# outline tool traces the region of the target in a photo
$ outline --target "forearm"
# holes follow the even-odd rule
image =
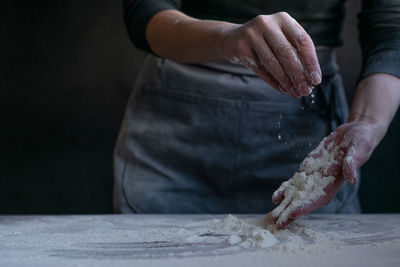
[[[223,42],[221,33],[226,30],[238,26],[234,24],[219,21],[203,20],[194,19],[176,10],[166,10],[155,15],[150,21],[146,30],[146,37],[150,46],[154,53],[162,57],[182,62],[195,62],[218,61],[224,59],[222,50]]]
[[[368,160],[373,151],[385,134],[389,125],[399,106],[400,102],[400,80],[394,76],[385,74],[375,74],[369,76],[361,81],[357,87],[357,91],[352,106],[348,122],[342,125],[321,142],[317,149],[310,153],[301,164],[299,171],[295,174],[304,173],[305,167],[312,170],[315,168],[311,175],[318,174],[324,180],[328,178],[335,177],[332,181],[325,185],[323,189],[324,193],[307,201],[292,201],[296,200],[291,194],[286,192],[287,189],[294,190],[303,190],[300,188],[296,188],[295,184],[290,180],[281,185],[273,195],[272,199],[274,203],[280,203],[278,207],[271,213],[271,215],[278,228],[284,228],[289,223],[300,216],[325,205],[331,201],[340,189],[344,181],[354,185],[357,183],[357,172],[362,165]],[[330,162],[323,159],[327,154],[336,160]],[[304,195],[307,200],[307,191]],[[291,179],[296,179],[295,176]]]
[[[219,21],[193,19],[176,10],[164,10],[151,18],[146,28],[146,39],[152,51],[159,56],[177,61],[188,63],[219,61],[226,59],[245,66],[252,70],[262,79],[271,86],[282,93],[290,93],[294,98],[310,94],[312,85],[318,85],[321,81],[321,72],[313,42],[310,37],[297,21],[284,11],[268,15],[260,15],[244,24],[235,24]]]
[[[358,84],[355,97],[352,104],[348,122],[364,121],[375,125],[376,134],[376,138],[374,146],[376,146],[383,137],[400,104],[400,79],[397,78],[391,75],[383,74],[373,74],[364,79]]]

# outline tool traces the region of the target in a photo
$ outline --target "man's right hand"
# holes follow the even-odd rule
[[[294,98],[311,94],[312,86],[320,83],[322,77],[320,68],[313,41],[303,28],[291,16],[284,12],[280,12],[270,15],[262,15],[258,16],[246,24],[240,25],[233,25],[226,30],[221,32],[224,37],[223,48],[223,52],[228,60],[234,63],[242,64],[249,68],[253,71],[266,82],[277,90],[283,93],[290,93]]]
[[[160,56],[181,62],[194,63],[216,61],[227,59],[232,62],[245,65],[271,86],[280,92],[290,94],[295,97],[309,95],[313,85],[320,84],[322,76],[314,45],[310,37],[297,21],[284,12],[280,12],[270,15],[260,15],[243,25],[211,20],[201,20],[192,18],[177,10],[165,10],[155,15],[148,24],[146,32],[146,37],[153,52]]]

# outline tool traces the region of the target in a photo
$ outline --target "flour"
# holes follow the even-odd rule
[[[382,215],[351,215],[347,214],[317,215],[307,215],[292,223],[284,230],[277,230],[269,214],[263,218],[259,215],[177,215],[160,214],[156,215],[118,215],[66,216],[0,216],[0,234],[2,242],[0,246],[0,266],[146,266],[181,267],[188,266],[263,266],[267,265],[280,266],[363,266],[367,267],[380,266],[398,266],[400,243],[400,214]]]
[[[353,158],[354,155],[356,150],[355,151],[355,146],[351,146],[348,151],[346,157],[344,158],[345,162],[349,164],[353,163],[354,159]]]
[[[267,248],[282,252],[287,251],[294,253],[307,251],[318,252],[322,252],[326,250],[339,249],[338,244],[333,243],[332,240],[340,240],[341,235],[336,233],[327,231],[323,232],[313,229],[302,222],[293,222],[286,230],[278,230],[272,218],[270,212],[259,220],[243,220],[231,215],[219,220],[214,220],[209,224],[209,228],[213,229],[215,235],[223,237],[222,241],[232,246],[236,246],[242,248]]]
[[[287,181],[283,182],[281,186],[273,193],[273,198],[276,198],[283,193],[284,197],[281,203],[272,212],[272,216],[278,218],[277,224],[283,224],[288,220],[292,212],[308,204],[325,195],[324,188],[330,184],[335,180],[335,177],[328,175],[329,169],[337,162],[335,158],[339,151],[339,147],[334,145],[333,141],[325,148],[326,137],[320,143],[317,148],[312,151],[302,162],[298,171],[294,174],[292,178]]]
[[[282,230],[278,230],[269,212],[267,215],[257,220],[249,220],[239,219],[235,216],[229,215],[222,219],[212,220],[208,226],[212,231],[208,234],[220,237],[220,241],[237,248],[260,248],[264,249],[268,248],[280,251],[288,251],[296,253],[298,251],[305,251],[305,244],[310,251],[320,251],[323,249],[330,249],[337,246],[332,245],[332,236],[326,234],[319,233],[298,222],[292,223],[288,229]],[[199,239],[195,242],[205,242]]]
[[[251,58],[247,57],[245,57],[246,63],[245,61],[244,65],[249,68],[252,67],[257,67],[257,65],[255,61]]]
[[[280,242],[271,232],[276,230],[273,223],[269,218],[268,222],[264,219],[260,221],[239,219],[235,216],[229,214],[221,219],[215,219],[187,225],[183,228],[178,226],[170,229],[154,229],[151,231],[145,231],[140,233],[139,239],[151,242],[159,241],[166,242],[174,242],[178,241],[187,244],[213,244],[217,246],[224,244],[231,247],[229,249],[254,248],[269,248]]]
[[[228,215],[228,216],[221,220],[217,221],[210,227],[218,231],[218,232],[226,235],[225,242],[231,245],[239,244],[242,247],[248,248],[252,247],[265,248],[270,247],[278,243],[278,240],[273,236],[271,232],[255,225],[252,225],[243,221],[232,215]]]
[[[229,61],[234,64],[239,64],[240,62],[239,58],[234,56],[235,57],[231,57],[233,58]]]
[[[273,251],[296,254],[307,252],[312,253],[325,253],[329,251],[340,250],[349,245],[363,247],[369,247],[379,245],[391,246],[400,244],[399,238],[389,232],[393,229],[388,229],[387,232],[380,232],[380,238],[376,235],[366,235],[363,231],[357,230],[360,222],[356,221],[344,221],[343,218],[334,219],[337,215],[330,215],[332,219],[327,219],[325,227],[320,220],[311,220],[305,221],[301,219],[291,223],[285,230],[278,230],[272,218],[270,213],[259,219],[239,219],[235,216],[229,215],[222,219],[213,220],[208,224],[208,228],[213,229],[212,232],[215,236],[220,236],[219,242],[223,242],[229,245],[233,248],[241,249],[246,248],[268,249]],[[371,224],[365,223],[365,227],[375,227]],[[352,230],[356,232],[348,231]]]

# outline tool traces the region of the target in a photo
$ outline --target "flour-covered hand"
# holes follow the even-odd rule
[[[299,169],[292,178],[282,184],[274,193],[272,199],[275,204],[280,203],[272,212],[272,217],[279,228],[284,228],[292,221],[302,215],[306,214],[327,204],[331,201],[339,190],[344,181],[354,185],[357,181],[357,171],[368,159],[377,143],[375,142],[374,125],[363,122],[353,122],[342,125],[334,132],[322,141],[317,148],[312,151],[302,162]]]
[[[298,22],[285,12],[281,12],[269,15],[261,15],[257,17],[245,24],[232,27],[223,31],[224,38],[223,53],[231,62],[245,65],[253,71],[261,78],[277,90],[283,93],[288,93],[295,97],[305,96],[311,94],[312,86],[319,84],[322,76],[315,49],[315,47],[311,38]]]
[[[356,184],[357,180],[357,172],[362,165],[369,159],[373,151],[378,144],[380,140],[375,133],[379,131],[377,126],[371,123],[358,121],[356,122],[346,123],[338,128],[335,132],[336,133],[335,138],[337,143],[340,144],[340,148],[344,155],[341,167],[343,176],[346,181],[351,184]]]

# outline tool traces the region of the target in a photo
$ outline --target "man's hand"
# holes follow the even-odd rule
[[[245,65],[271,86],[280,92],[290,94],[295,97],[309,95],[313,85],[320,84],[322,75],[313,41],[299,23],[285,12],[281,12],[269,15],[260,15],[245,24],[234,24],[222,21],[206,20],[199,20],[188,16],[177,10],[165,10],[155,15],[150,21],[146,29],[146,37],[153,52],[160,56],[182,62],[192,63],[228,60],[234,63]]]
[[[272,211],[272,217],[274,221],[279,229],[285,228],[290,222],[302,215],[306,214],[327,204],[332,200],[342,185],[344,181],[354,185],[357,180],[357,170],[369,159],[374,147],[377,127],[373,124],[364,122],[351,122],[341,126],[334,132],[322,141],[321,145],[310,153],[302,162],[298,171],[292,179],[297,179],[300,184],[289,181],[282,184],[280,188],[275,192],[272,199],[275,204],[280,203],[280,205]],[[324,186],[322,192],[318,192],[318,186],[312,187],[314,184],[306,184],[312,179],[322,179],[315,181]],[[299,174],[303,173],[303,180],[299,180]]]
[[[245,65],[256,73],[263,80],[282,93],[288,93],[295,97],[305,96],[311,93],[313,85],[318,85],[321,81],[321,72],[313,41],[303,28],[289,15],[285,12],[281,12],[270,15],[262,15],[258,16],[246,24],[233,27],[223,32],[225,36],[223,50],[225,55],[231,62]]]
[[[357,183],[357,172],[362,165],[368,160],[377,144],[377,132],[380,131],[378,126],[372,123],[360,121],[347,123],[339,127],[331,138],[340,146],[340,150],[343,156],[341,167],[341,170],[344,180],[353,185]]]

